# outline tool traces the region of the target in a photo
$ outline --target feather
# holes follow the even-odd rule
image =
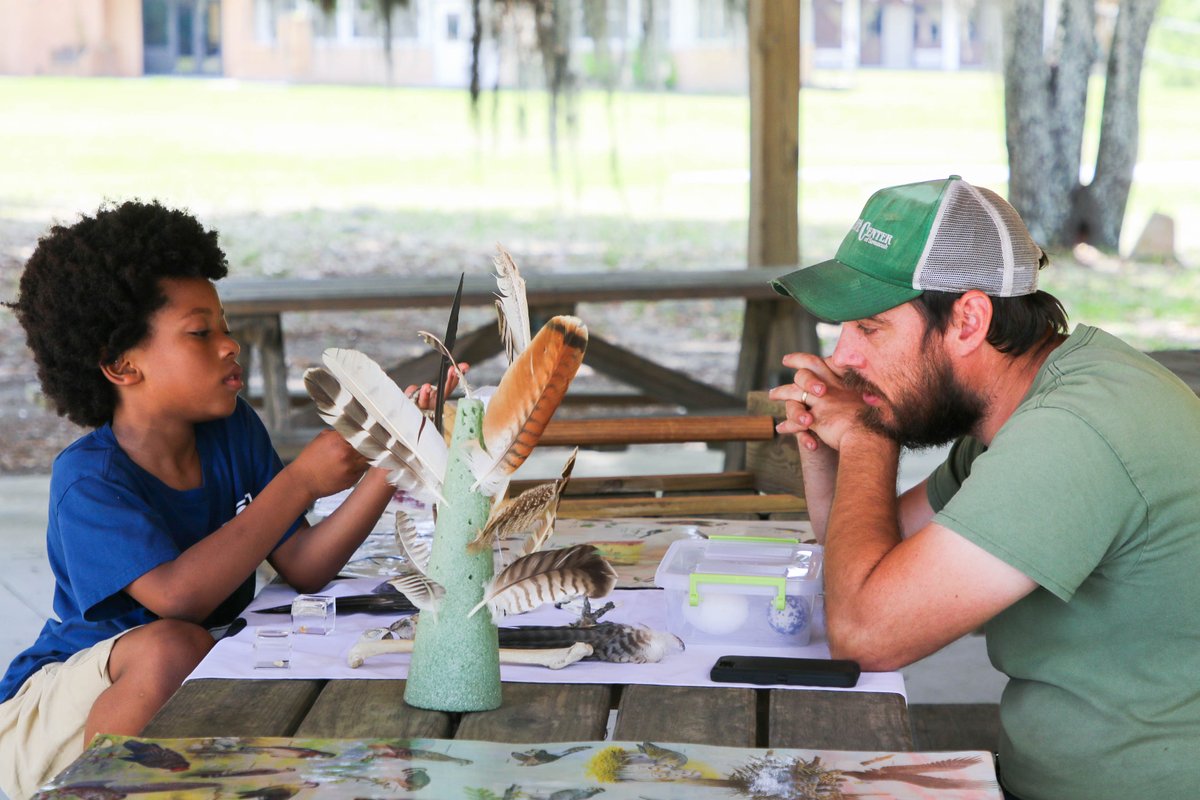
[[[666,632],[654,630],[647,627],[608,622],[588,627],[564,626],[519,626],[499,629],[499,643],[502,648],[551,648],[566,647],[577,642],[589,644],[593,649],[593,654],[585,659],[618,663],[657,663],[667,655],[684,651],[684,645],[678,637]]]
[[[577,317],[556,316],[547,323],[506,372],[487,406],[483,422],[483,450],[472,459],[472,468],[477,480],[472,489],[494,497],[536,445],[581,364],[587,341],[587,328]]]
[[[449,366],[452,359],[444,353],[438,367],[433,414],[434,423],[439,433],[444,433],[444,424],[446,392]],[[458,322],[465,276],[465,272],[460,274],[460,278],[450,311],[444,343],[448,352],[453,350],[457,338]]]
[[[443,586],[423,575],[407,574],[392,579],[388,581],[395,589],[401,593],[420,611],[436,615],[445,591]]]
[[[425,343],[440,353],[444,359],[448,360],[450,367],[458,376],[460,385],[463,389],[466,396],[470,399],[473,394],[470,385],[467,381],[465,375],[459,367],[448,347],[434,334],[427,331],[419,330],[418,335]]]
[[[399,488],[442,501],[441,486],[448,459],[448,449],[442,436],[429,424],[421,411],[374,361],[358,351],[331,348],[322,355],[327,369],[316,368],[305,371],[305,384],[322,417],[374,466],[390,469],[389,481]]]
[[[424,539],[419,538],[415,523],[403,510],[396,510],[395,515],[395,528],[397,544],[402,554],[416,571],[422,575],[427,574],[431,551],[430,544]]]
[[[530,488],[515,498],[503,501],[496,506],[486,525],[467,547],[469,552],[476,553],[498,541],[515,534],[525,532],[530,532],[521,554],[526,555],[539,550],[552,532],[561,496],[569,480],[578,451],[577,447],[567,460],[559,480]]]
[[[560,550],[538,552],[517,559],[488,583],[485,588],[484,599],[469,612],[470,617],[486,604],[492,614],[493,620],[497,621],[507,615],[527,612],[543,604],[560,602],[582,596],[594,598],[605,596],[613,589],[617,576],[611,565],[601,557],[598,550],[592,545],[582,544]]]
[[[514,261],[508,252],[497,244],[498,255],[492,259],[495,267],[498,290],[496,305],[501,338],[504,343],[509,364],[513,363],[518,356],[529,346],[531,338],[531,326],[526,297],[525,282],[521,277]]]

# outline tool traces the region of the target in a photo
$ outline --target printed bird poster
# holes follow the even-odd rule
[[[117,798],[159,795],[181,798],[286,800],[290,798],[423,798],[453,800],[699,800],[723,798],[754,800],[833,800],[862,797],[922,800],[1000,800],[1001,796],[989,752],[896,753],[737,748],[655,742],[572,742],[545,744],[514,744],[432,739],[370,739],[366,740],[257,738],[143,739],[100,735],[82,756],[34,797],[39,798]]]

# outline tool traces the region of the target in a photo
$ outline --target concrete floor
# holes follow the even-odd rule
[[[4,665],[35,640],[45,620],[52,614],[53,577],[46,560],[44,542],[47,513],[49,476],[0,478],[0,581],[0,613],[4,623],[0,628],[0,664]],[[1006,679],[988,664],[982,636],[968,636],[903,671],[911,703],[960,703],[997,702]],[[575,472],[577,476],[685,472],[720,469],[720,454],[716,451],[665,446],[644,446],[621,452],[581,452]],[[924,477],[939,460],[939,452],[909,455],[902,464],[901,485],[905,487]],[[547,452],[544,464],[538,461],[536,457],[521,471],[522,477],[556,477],[562,458]]]

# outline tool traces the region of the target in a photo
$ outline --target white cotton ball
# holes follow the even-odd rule
[[[795,634],[801,632],[808,625],[810,616],[808,602],[801,597],[789,596],[785,600],[785,605],[783,609],[777,609],[774,602],[768,603],[768,623],[772,629],[782,634]]]
[[[699,605],[692,606],[686,593],[683,602],[683,616],[698,631],[713,635],[722,635],[731,633],[742,627],[748,617],[749,607],[747,596],[739,594],[713,594],[701,592]]]

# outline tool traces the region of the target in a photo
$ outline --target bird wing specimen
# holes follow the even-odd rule
[[[581,544],[560,550],[539,552],[519,558],[493,578],[485,588],[484,598],[467,615],[472,616],[486,604],[495,622],[507,615],[523,613],[549,602],[560,602],[582,596],[595,598],[607,595],[615,585],[617,574],[593,545]]]
[[[374,466],[390,469],[389,481],[398,487],[442,501],[441,486],[448,458],[447,445],[421,411],[373,360],[358,351],[332,348],[322,354],[326,369],[312,368],[304,374],[305,384],[322,417]]]
[[[396,540],[401,552],[416,571],[423,575],[427,574],[429,562],[431,557],[431,547],[427,541],[418,537],[415,522],[403,511],[397,510],[395,514],[395,522]]]
[[[506,485],[510,475],[523,463],[539,440],[547,423],[557,408],[582,361],[587,342],[587,328],[580,319],[570,316],[556,316],[547,323],[506,372],[487,406],[483,421],[484,451],[476,454],[472,466],[477,481],[471,488],[493,498]]]
[[[562,494],[570,478],[578,451],[576,447],[566,462],[559,480],[532,487],[516,497],[502,502],[495,507],[486,525],[468,545],[468,551],[474,553],[517,533],[530,532],[521,554],[527,555],[540,549],[552,532]]]
[[[498,254],[493,260],[496,271],[498,291],[496,304],[500,334],[504,344],[509,364],[513,363],[519,354],[527,348],[531,339],[531,327],[525,289],[525,284],[512,257],[501,247],[497,246]]]
[[[667,655],[684,651],[684,645],[679,638],[669,633],[646,627],[607,622],[588,627],[566,626],[519,626],[499,629],[500,646],[508,648],[562,648],[578,642],[590,644],[594,652],[585,659],[621,663],[656,663]]]

